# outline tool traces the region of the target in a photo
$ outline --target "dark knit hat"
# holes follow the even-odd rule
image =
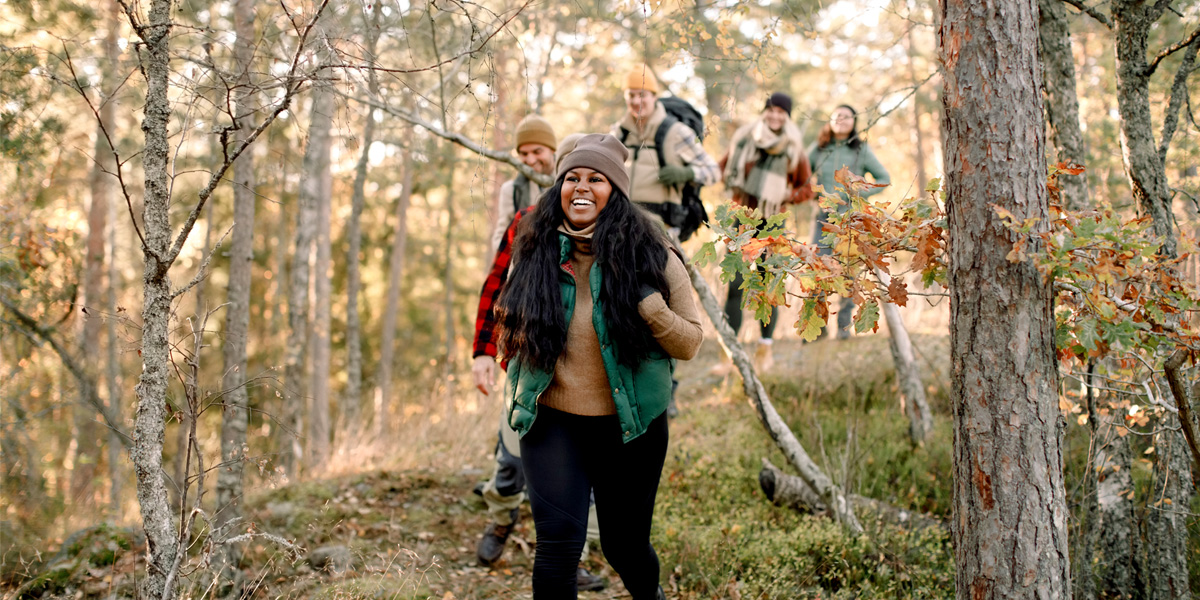
[[[605,175],[614,188],[618,188],[628,199],[630,195],[630,180],[625,166],[628,150],[617,138],[610,134],[587,134],[578,139],[574,149],[565,157],[559,166],[557,175],[560,177],[571,169],[579,167],[589,168]]]
[[[530,114],[518,124],[516,134],[516,143],[514,148],[519,149],[523,144],[534,143],[548,147],[552,151],[557,150],[556,136],[552,126],[547,120],[535,114]]]
[[[791,117],[792,111],[793,101],[790,96],[782,92],[773,92],[767,100],[763,110],[775,106],[781,108]]]

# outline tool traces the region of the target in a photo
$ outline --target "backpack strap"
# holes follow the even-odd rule
[[[514,180],[512,198],[513,209],[515,214],[533,203],[530,202],[530,180],[523,174],[519,173]]]
[[[654,140],[656,152],[660,169],[667,164],[665,156],[665,141],[668,133],[673,125],[679,122],[676,118],[668,114],[660,124],[655,133]]]

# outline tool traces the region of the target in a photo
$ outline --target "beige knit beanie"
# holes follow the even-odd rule
[[[563,159],[573,151],[579,139],[585,136],[583,133],[572,133],[562,139],[556,152],[557,156],[555,168],[555,173],[559,173],[559,167],[562,163]]]
[[[625,84],[623,89],[628,90],[645,90],[653,93],[657,95],[660,91],[654,74],[648,65],[640,64],[633,68],[626,77]]]
[[[548,147],[553,151],[557,149],[556,137],[552,126],[547,120],[535,114],[530,114],[521,121],[517,127],[515,148],[520,148],[523,144],[534,143]]]
[[[583,135],[579,139],[574,148],[560,163],[557,176],[561,177],[566,172],[577,167],[589,168],[605,175],[611,184],[622,192],[626,198],[630,198],[630,178],[625,166],[628,150],[617,138],[610,134],[596,134]]]

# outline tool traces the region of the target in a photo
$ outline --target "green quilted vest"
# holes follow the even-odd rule
[[[623,442],[629,442],[644,433],[649,424],[666,410],[670,398],[675,361],[659,349],[633,368],[619,363],[616,356],[616,348],[610,337],[600,301],[601,265],[596,262],[590,271],[589,280],[593,296],[593,323],[601,349],[602,357],[622,431]],[[525,364],[518,355],[508,363],[505,399],[509,425],[522,437],[531,429],[537,415],[539,396],[553,383],[554,370],[547,371]],[[566,322],[570,323],[574,311],[576,292],[575,278],[569,267],[571,240],[564,235],[560,235],[560,267],[559,280]]]

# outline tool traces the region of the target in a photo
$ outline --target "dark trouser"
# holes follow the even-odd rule
[[[622,433],[617,416],[579,416],[541,406],[532,429],[521,439],[521,453],[538,538],[533,573],[534,600],[556,600],[577,598],[575,570],[586,533],[589,491],[593,489],[603,553],[635,600],[654,599],[659,582],[659,561],[649,539],[658,484],[663,467],[669,434],[665,413],[653,420],[645,433],[627,444],[622,442]]]
[[[745,278],[738,271],[730,285],[725,310],[726,317],[729,324],[736,336],[742,324],[742,317],[743,313],[742,306],[744,292],[741,288]],[[773,335],[779,316],[779,307],[772,307],[769,322],[760,326],[761,339],[773,339]],[[761,265],[758,269],[759,273],[765,273],[765,269]]]
[[[852,300],[848,298],[841,298],[837,312],[837,323],[838,329],[837,336],[840,340],[848,337],[852,322],[854,305]],[[827,222],[827,213],[822,210],[818,210],[815,216],[816,220],[814,230],[814,244],[818,246],[818,255],[832,255],[832,249],[820,242],[823,234],[822,225]],[[819,338],[824,336],[826,328],[822,327]]]

